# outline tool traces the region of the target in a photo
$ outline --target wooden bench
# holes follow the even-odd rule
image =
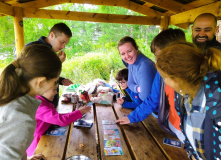
[[[164,153],[166,155],[167,159],[174,160],[188,160],[187,154],[185,150],[183,148],[179,148],[171,146],[169,146],[165,144],[163,144],[163,139],[166,138],[172,139],[174,140],[178,140],[179,142],[179,139],[174,136],[175,135],[170,134],[165,131],[159,126],[158,119],[154,117],[151,115],[149,115],[143,122],[143,123],[149,132],[150,132],[154,139],[157,143]]]
[[[163,144],[163,139],[166,138],[167,138],[180,141],[173,135],[168,133],[161,129],[160,125],[159,127],[158,119],[154,117],[152,116],[154,115],[150,115],[141,123],[151,136],[152,138],[156,143],[167,159],[174,160],[188,160],[187,154],[185,150],[183,148],[179,148],[171,146],[169,146],[165,144]],[[125,108],[122,108],[120,105],[115,103],[114,106],[115,109],[120,117],[126,116],[133,111]],[[142,129],[144,128],[142,127],[141,127]],[[149,134],[148,137],[150,137]],[[133,139],[133,138],[134,137],[130,138]],[[126,114],[121,114],[124,113]],[[156,153],[155,150],[154,152]],[[134,124],[136,124],[135,122]]]

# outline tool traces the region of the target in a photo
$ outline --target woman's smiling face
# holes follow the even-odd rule
[[[122,59],[127,63],[130,64],[134,64],[137,58],[138,53],[138,49],[137,51],[130,42],[126,42],[128,43],[125,43],[122,45],[118,47],[118,49]]]

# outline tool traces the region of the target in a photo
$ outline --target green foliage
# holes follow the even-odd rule
[[[1,17],[0,20],[0,26],[1,24],[0,31],[0,46],[1,50],[3,46],[3,48],[9,46],[16,44],[14,42],[15,39],[14,36],[14,26],[12,22],[13,22],[13,18],[8,16],[4,16],[6,17]]]
[[[0,60],[0,73],[1,73],[3,69],[13,61],[14,60],[8,59],[4,60]]]
[[[13,50],[15,45],[14,30],[14,26],[12,22],[14,18],[7,16],[0,18],[0,51],[0,68],[4,68],[5,64],[6,64],[13,59]]]
[[[130,36],[135,39],[141,52],[154,61],[154,56],[150,51],[150,44],[154,37],[159,33],[159,29],[157,26],[122,24],[100,23],[76,21],[30,18],[24,18],[24,27],[25,43],[27,43],[38,40],[42,36],[47,36],[52,26],[59,22],[64,22],[69,26],[73,34],[73,35],[69,43],[64,50],[67,55],[67,59],[63,64],[63,68],[61,76],[71,79],[75,83],[85,84],[96,78],[100,78],[108,81],[111,70],[112,68],[115,75],[119,69],[125,67],[123,64],[117,49],[117,44],[120,39],[125,36]],[[0,71],[7,65],[13,61],[13,51],[15,44],[13,18],[7,16],[0,18]],[[141,14],[119,7],[98,6],[92,5],[74,4],[65,4],[45,8],[48,9],[52,9],[67,10],[85,12],[90,12],[111,14],[134,15],[142,16]],[[186,34],[187,40],[191,42],[191,31],[190,28],[184,31]],[[169,26],[173,28],[178,28],[175,26]]]
[[[120,57],[119,53],[115,50],[112,51],[104,53],[89,53],[79,57],[72,57],[71,59],[67,60],[63,63],[63,66],[61,76],[71,79],[74,83],[85,84],[97,78],[103,79],[105,80],[109,80],[109,77],[111,69],[113,69],[115,73],[119,70],[118,69],[123,67],[123,64]]]

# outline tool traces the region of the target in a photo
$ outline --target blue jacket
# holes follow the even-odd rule
[[[151,90],[152,85],[156,72],[156,70],[154,62],[141,53],[139,53],[136,60],[134,64],[128,64],[129,75],[128,76],[128,86],[132,92],[133,91],[134,93],[138,93],[140,99],[143,101],[147,98]],[[141,88],[141,92],[139,93],[137,92],[137,88],[139,87]]]
[[[130,121],[130,123],[139,122],[145,119],[154,111],[158,111],[160,95],[161,77],[159,73],[157,72],[153,82],[151,91],[148,97],[138,106],[137,106],[135,110],[128,115],[128,117]]]
[[[127,92],[130,97],[131,98],[128,97],[123,97],[124,101],[125,100],[122,106],[126,108],[135,108],[140,105],[143,101],[139,98],[138,94],[133,92],[128,88],[127,88],[123,91],[126,92]],[[131,99],[133,100],[131,101],[130,99]]]

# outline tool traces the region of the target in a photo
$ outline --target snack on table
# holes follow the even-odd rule
[[[65,99],[60,102],[64,103],[70,103],[71,101],[71,95],[73,94],[64,94],[62,95],[64,98]]]
[[[90,100],[90,99],[87,91],[82,91],[84,92],[81,92],[80,98],[85,100],[87,104]]]
[[[80,148],[84,147],[84,144],[80,144],[79,146]]]

